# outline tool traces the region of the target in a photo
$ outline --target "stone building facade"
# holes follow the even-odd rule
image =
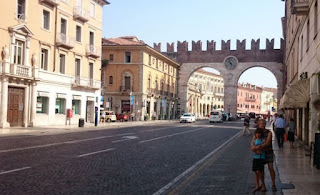
[[[150,47],[146,44],[135,37],[128,36],[118,38],[102,39],[102,58],[108,61],[105,70],[105,78],[104,109],[108,110],[112,110],[118,113],[133,114],[137,120],[154,119],[171,119],[176,118],[177,112],[177,72],[179,64]]]
[[[287,120],[290,118],[294,118],[296,122],[297,126],[296,136],[308,146],[311,146],[315,139],[315,133],[319,132],[318,125],[320,117],[319,111],[320,76],[320,49],[319,45],[320,41],[319,32],[319,4],[318,0],[293,0],[291,1],[285,1],[285,16],[283,19],[283,30],[286,43],[284,63],[285,65],[285,92],[280,102],[280,108],[284,110]]]
[[[215,108],[222,110],[224,109],[224,83],[223,79],[220,75],[201,69],[193,73],[189,79],[188,88],[188,112],[194,113],[197,118],[201,118],[205,117],[211,113],[209,112]]]
[[[192,48],[189,52],[188,45],[189,43],[185,41],[177,43],[177,50],[174,49],[174,43],[167,44],[167,51],[162,53],[165,55],[176,61],[181,65],[178,73],[179,80],[178,89],[178,93],[180,104],[178,108],[178,113],[186,112],[188,109],[188,82],[191,75],[199,69],[206,67],[215,69],[220,73],[224,81],[224,108],[228,109],[234,117],[237,113],[237,91],[238,81],[243,72],[253,67],[262,67],[267,69],[274,74],[278,84],[277,98],[280,99],[283,93],[283,55],[284,43],[282,39],[280,49],[274,49],[274,40],[266,40],[266,49],[260,49],[260,39],[256,40],[252,40],[250,49],[246,49],[246,40],[241,41],[237,40],[236,50],[230,50],[230,40],[221,42],[221,50],[216,50],[216,41],[207,41],[207,49],[203,50],[201,41],[192,41]],[[161,53],[161,43],[157,44],[154,44],[154,48]]]
[[[87,122],[94,122],[94,107],[98,105],[97,99],[100,95],[100,82],[101,53],[100,49],[102,28],[102,7],[109,3],[104,0],[55,0],[16,0],[6,2],[0,12],[0,16],[3,20],[0,24],[0,45],[2,49],[2,58],[0,68],[1,77],[0,82],[1,93],[0,98],[1,105],[0,116],[0,127],[52,125],[64,125],[67,121],[67,109],[73,110],[73,118],[70,120],[71,124],[77,124],[79,118],[85,118]]]

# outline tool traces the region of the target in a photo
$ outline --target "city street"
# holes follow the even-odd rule
[[[175,122],[101,130],[42,136],[26,136],[0,137],[0,188],[1,194],[166,194],[170,193],[195,194],[246,194],[252,190],[254,183],[251,168],[251,153],[249,145],[250,137],[241,136],[242,122],[240,121],[211,124],[206,120],[190,124]]]

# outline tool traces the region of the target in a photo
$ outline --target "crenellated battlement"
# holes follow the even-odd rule
[[[253,38],[251,41],[251,48],[246,48],[246,39],[242,40],[237,40],[236,45],[236,50],[231,50],[231,40],[221,40],[221,49],[219,50],[216,49],[216,42],[212,40],[207,42],[207,50],[202,49],[202,41],[192,41],[191,50],[189,50],[189,43],[186,41],[180,42],[179,40],[177,43],[177,50],[175,51],[174,43],[167,43],[167,51],[165,52],[161,51],[161,43],[154,43],[154,49],[160,52],[162,52],[169,57],[181,63],[188,62],[211,62],[213,61],[220,62],[224,60],[226,56],[232,55],[237,57],[241,61],[245,62],[254,61],[271,61],[282,62],[283,58],[284,45],[284,41],[282,38],[280,41],[280,49],[274,49],[274,39],[266,39],[266,48],[261,50],[260,43],[260,39],[254,40]]]
[[[191,52],[193,51],[197,52],[216,51],[226,51],[231,50],[231,40],[226,40],[228,41],[222,40],[221,43],[221,50],[216,50],[216,42],[212,40],[211,41],[207,41],[207,50],[203,50],[202,47],[202,41],[198,40],[200,41],[192,41],[192,48]],[[236,45],[236,50],[244,51],[245,50],[251,50],[255,51],[260,50],[270,50],[268,51],[275,50],[279,50],[274,48],[274,39],[268,40],[270,39],[266,39],[266,49],[260,49],[260,39],[254,40],[253,38],[251,41],[251,48],[249,49],[246,48],[246,39],[242,40],[237,40]],[[185,41],[182,42],[178,41],[177,44],[177,52],[184,52],[189,51],[188,46],[189,46],[189,42]],[[167,50],[166,52],[170,53],[174,52],[174,43],[167,43]],[[154,44],[154,49],[161,52],[161,43],[156,44],[155,42]],[[284,50],[283,49],[284,45],[284,41],[285,40],[281,39],[281,45],[280,50]]]

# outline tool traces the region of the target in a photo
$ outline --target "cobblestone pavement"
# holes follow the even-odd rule
[[[0,194],[145,194],[154,194],[187,170],[193,169],[162,194],[170,193],[177,188],[181,194],[231,194],[237,192],[244,194],[249,192],[253,186],[253,174],[251,170],[251,153],[249,149],[248,137],[236,138],[235,135],[241,131],[241,122],[231,122],[220,124],[210,124],[206,121],[201,121],[194,124],[186,124],[174,123],[169,125],[161,124],[94,131],[42,136],[30,136],[4,137],[0,138]],[[233,137],[231,142],[208,158],[203,160],[207,156]]]

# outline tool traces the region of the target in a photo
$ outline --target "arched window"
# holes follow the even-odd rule
[[[122,76],[122,89],[126,91],[133,91],[133,75],[129,72],[127,71],[123,73]]]

